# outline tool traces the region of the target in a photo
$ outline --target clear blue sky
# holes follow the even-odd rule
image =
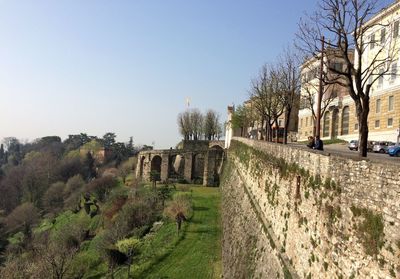
[[[12,0],[0,1],[0,137],[13,136],[23,139],[32,139],[48,135],[58,135],[64,138],[69,134],[84,133],[100,136],[107,132],[116,132],[119,141],[127,141],[132,135],[135,143],[151,144],[154,140],[157,148],[167,148],[174,145],[180,139],[176,123],[177,114],[185,109],[185,97],[191,97],[191,107],[196,107],[203,111],[209,108],[216,110],[225,121],[227,104],[240,103],[246,99],[251,78],[255,76],[263,63],[273,61],[285,46],[292,43],[299,19],[305,11],[314,10],[317,0],[298,1],[244,0],[233,1],[223,0],[139,0],[135,1],[83,0],[32,1]]]

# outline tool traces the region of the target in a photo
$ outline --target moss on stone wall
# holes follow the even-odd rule
[[[381,214],[374,214],[371,210],[364,208],[360,208],[353,205],[350,209],[355,217],[362,217],[362,219],[356,226],[359,237],[361,240],[366,253],[371,256],[375,256],[378,254],[384,243],[384,225],[383,218]]]

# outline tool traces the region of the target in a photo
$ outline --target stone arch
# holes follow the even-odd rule
[[[220,145],[216,144],[211,146],[210,145],[210,149],[222,151],[224,150]]]
[[[192,179],[195,180],[201,180],[203,179],[204,171],[205,157],[203,153],[196,153],[198,154],[194,154],[192,158]]]
[[[139,177],[143,177],[144,167],[145,156],[141,156],[139,164]]]
[[[171,178],[183,178],[184,174],[184,170],[185,160],[184,156],[180,154],[174,154],[169,156],[169,170],[168,177]]]
[[[151,160],[151,166],[150,171],[156,171],[160,173],[161,175],[161,168],[162,160],[161,156],[157,155],[155,155]]]
[[[329,136],[330,126],[330,112],[328,111],[326,111],[323,118],[323,131],[322,135],[323,137],[327,137]]]
[[[341,135],[348,135],[349,133],[349,106],[345,106],[342,111],[342,122]]]

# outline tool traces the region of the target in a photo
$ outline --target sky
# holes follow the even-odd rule
[[[70,134],[85,133],[101,137],[107,132],[116,132],[118,141],[127,142],[132,135],[135,144],[155,144],[155,148],[168,148],[175,145],[181,139],[176,122],[178,113],[186,109],[186,99],[190,98],[190,107],[204,111],[212,109],[218,112],[224,122],[228,105],[241,103],[247,98],[251,79],[255,77],[264,63],[273,62],[285,47],[292,44],[300,17],[316,8],[317,0],[234,0],[63,0],[7,0],[0,0],[0,138],[12,136],[30,140],[44,136],[57,135],[64,139]]]

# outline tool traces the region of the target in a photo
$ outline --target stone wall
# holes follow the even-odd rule
[[[136,176],[144,181],[150,181],[150,174],[153,169],[160,172],[160,181],[183,179],[190,183],[198,183],[202,181],[204,186],[215,186],[219,184],[219,179],[220,167],[222,164],[224,154],[224,150],[220,147],[223,142],[219,141],[211,142],[205,141],[194,142],[187,144],[185,149],[150,150],[139,152],[136,171]],[[175,158],[179,157],[179,161],[182,161],[176,170],[177,163]],[[214,144],[209,148],[210,143]],[[161,163],[155,164],[156,161]]]
[[[255,265],[271,261],[273,271],[254,275],[263,278],[277,278],[278,273],[288,278],[400,278],[400,165],[389,165],[338,157],[294,147],[239,138],[234,138],[229,153],[228,164],[232,164],[231,170],[225,169],[224,176],[231,176],[230,180],[225,179],[222,185],[224,193],[224,239],[223,253],[225,274],[232,274],[232,270],[238,267],[234,265],[235,257],[230,259],[228,255],[241,250],[245,242],[241,241],[244,237],[236,227],[235,219],[242,219],[243,227],[249,226],[256,227],[253,222],[257,222],[259,228],[264,226],[270,230],[268,242],[261,234],[256,234],[257,247],[263,247],[267,250],[274,248],[275,260],[271,260],[271,253],[262,253],[256,260]],[[245,217],[232,217],[233,214]],[[234,184],[228,181],[239,181]],[[254,199],[253,204],[248,199]],[[276,263],[280,264],[280,270]]]

